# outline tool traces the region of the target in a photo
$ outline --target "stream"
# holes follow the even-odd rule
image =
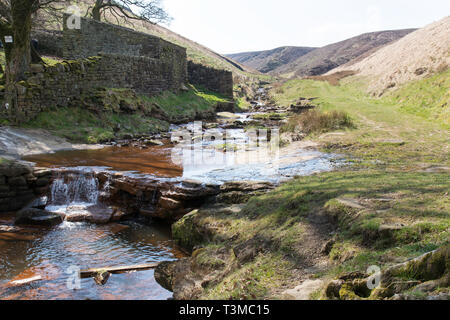
[[[97,225],[80,222],[66,222],[53,228],[31,227],[16,235],[15,239],[0,239],[0,299],[101,299],[141,300],[168,299],[173,295],[158,285],[154,279],[152,270],[119,274],[113,274],[105,286],[99,286],[91,279],[82,279],[75,291],[69,284],[74,269],[99,268],[109,266],[134,265],[179,259],[185,255],[171,240],[170,225],[153,220],[145,220],[136,218],[125,222]],[[278,152],[276,159],[270,154],[258,155],[258,148],[249,144],[249,133],[243,129],[231,129],[215,128],[209,133],[216,136],[225,135],[233,141],[232,151],[223,152],[219,147],[224,143],[219,139],[209,139],[195,142],[196,124],[192,123],[182,126],[172,126],[172,132],[186,131],[195,138],[182,146],[167,144],[142,148],[127,146],[122,147],[112,146],[97,150],[60,151],[55,153],[29,156],[23,159],[42,167],[66,169],[83,172],[96,171],[119,173],[136,177],[150,177],[171,181],[196,180],[204,183],[220,185],[226,182],[247,180],[272,182],[276,184],[296,176],[331,170],[336,166],[336,156],[322,153],[306,148],[292,148]],[[63,177],[53,180],[46,211],[65,213],[69,207],[85,207],[98,204],[100,193],[108,191],[106,186],[100,187],[95,176],[84,175],[68,180]],[[0,216],[0,224],[12,225],[14,216]],[[37,276],[42,278],[38,281],[23,284],[19,281]],[[247,119],[249,115],[238,115],[241,120]],[[207,148],[196,148],[199,144]],[[258,136],[258,147],[261,142]]]

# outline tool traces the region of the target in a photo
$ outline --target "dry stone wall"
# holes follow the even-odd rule
[[[38,46],[37,51],[42,55],[47,55],[51,56],[62,57],[63,53],[63,35],[62,31],[50,30],[34,30],[31,35],[32,39],[38,40]]]
[[[219,93],[228,98],[233,98],[233,76],[231,72],[224,70],[220,70],[208,67],[189,61],[188,64],[188,78],[189,82],[195,85],[199,85],[211,91]]]
[[[169,56],[182,60],[186,60],[186,49],[182,47],[164,40],[158,37],[119,26],[100,22],[91,19],[81,18],[81,29],[68,29],[66,21],[64,22],[63,41],[63,56],[67,59],[75,59],[84,58],[97,55],[101,52],[103,53],[130,56],[142,56],[159,59]],[[68,18],[68,15],[64,15],[64,21]]]
[[[183,84],[185,80],[184,66],[168,59],[158,59],[143,57],[131,57],[109,54],[99,54],[101,55],[83,59],[66,61],[52,66],[33,65],[27,81],[20,82],[16,85],[17,91],[17,106],[8,110],[2,108],[3,112],[15,123],[19,123],[31,120],[41,112],[53,107],[67,107],[78,103],[80,99],[99,88],[130,88],[143,95],[151,96],[166,90],[178,90]]]

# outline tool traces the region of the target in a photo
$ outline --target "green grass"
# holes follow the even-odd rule
[[[177,120],[189,121],[205,114],[212,114],[217,102],[224,101],[223,97],[212,93],[199,90],[192,86],[189,91],[178,94],[166,92],[154,97],[138,96],[130,89],[101,89],[91,95],[81,97],[82,103],[89,106],[59,108],[52,108],[39,114],[35,119],[24,125],[24,127],[35,128],[45,128],[54,134],[75,142],[92,143],[98,143],[131,135],[147,135],[168,131],[170,122]],[[128,107],[127,111],[122,110],[124,105]],[[160,113],[157,118],[155,113]]]
[[[211,299],[261,299],[279,297],[281,286],[296,287],[295,275],[304,258],[309,246],[314,246],[306,232],[317,227],[306,218],[316,213],[326,211],[339,217],[339,230],[330,257],[331,267],[327,270],[316,274],[316,278],[332,278],[346,272],[365,271],[372,265],[383,267],[418,256],[448,243],[448,232],[450,225],[450,202],[447,195],[450,185],[448,175],[417,172],[395,172],[387,173],[383,170],[362,170],[354,171],[343,170],[311,176],[297,178],[264,195],[252,198],[241,212],[232,214],[224,212],[211,214],[200,211],[198,225],[215,225],[215,239],[233,239],[225,241],[213,240],[212,244],[204,244],[205,249],[211,246],[216,250],[221,246],[233,247],[251,240],[263,238],[270,246],[254,260],[227,274],[226,278],[216,284],[209,286],[201,298]],[[346,208],[330,207],[329,203],[338,198],[354,198],[370,204],[364,210],[350,211]],[[394,231],[392,239],[373,236],[383,224],[388,224],[394,221],[403,224],[404,228]],[[380,208],[375,200],[389,196],[396,198],[384,207],[382,211],[376,213]]]
[[[281,256],[273,255],[260,255],[253,262],[246,265],[241,268],[234,273],[230,274],[217,285],[207,288],[203,299],[236,300],[251,300],[266,296],[272,288],[285,284],[285,280],[289,273],[289,269],[293,266],[288,262],[284,261]]]
[[[234,100],[236,100],[236,104],[237,108],[241,111],[246,111],[250,109],[251,107],[250,101],[249,103],[246,99],[246,98],[243,97],[239,97]]]
[[[286,105],[297,101],[299,97],[318,97],[314,102],[319,106],[319,110],[326,111],[336,110],[348,113],[357,128],[353,130],[340,130],[341,135],[324,135],[316,139],[327,151],[340,150],[351,154],[368,167],[375,161],[389,163],[390,166],[395,165],[405,167],[423,166],[425,164],[448,164],[450,157],[448,148],[441,148],[448,144],[450,124],[448,120],[439,121],[434,118],[425,118],[407,111],[403,105],[393,103],[391,97],[377,99],[370,97],[359,89],[362,85],[352,82],[337,86],[333,86],[326,82],[307,80],[295,80],[287,82],[282,86],[284,93],[271,92],[277,103]],[[430,95],[429,99],[441,101],[443,97]],[[443,112],[448,112],[448,105]]]
[[[306,134],[321,133],[342,129],[355,127],[351,118],[346,112],[334,110],[325,112],[323,112],[316,110],[310,110],[302,114],[290,117],[287,123],[281,127],[281,132],[293,132],[300,130]]]
[[[66,138],[70,141],[84,143],[98,143],[107,141],[114,138],[120,138],[127,135],[138,135],[155,133],[168,130],[168,123],[163,121],[148,117],[144,117],[140,114],[131,115],[110,113],[97,114],[89,111],[81,107],[67,107],[65,108],[56,108],[40,113],[35,119],[24,125],[24,127],[33,128],[45,128],[55,135]],[[120,126],[121,130],[116,137],[114,129]]]
[[[265,113],[255,114],[251,117],[254,119],[259,120],[282,120],[286,118],[287,118],[288,114],[287,113],[283,113],[271,112],[269,113]]]
[[[415,81],[407,84],[386,96],[383,100],[400,106],[402,110],[417,115],[426,119],[433,119],[439,122],[448,124],[450,120],[450,70],[432,76],[419,81]]]
[[[189,91],[177,94],[167,91],[159,95],[152,97],[143,97],[146,102],[158,105],[170,117],[174,120],[186,119],[193,120],[197,114],[206,113],[211,113],[214,111],[214,107],[220,102],[226,102],[228,99],[218,94],[213,93],[202,88],[191,86]]]

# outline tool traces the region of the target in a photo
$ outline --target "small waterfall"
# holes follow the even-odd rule
[[[97,178],[91,173],[71,173],[62,175],[55,179],[51,187],[51,205],[67,205],[75,203],[86,203],[95,204],[98,202],[99,194],[99,183]]]
[[[111,189],[112,179],[111,175],[107,175],[107,178],[105,182],[100,192],[99,190],[98,197],[100,197],[100,202],[101,200],[102,199],[106,199],[109,197]]]

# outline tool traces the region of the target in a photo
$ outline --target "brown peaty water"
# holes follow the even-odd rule
[[[57,167],[108,167],[116,171],[136,171],[145,174],[149,174],[161,177],[180,177],[183,173],[183,168],[174,164],[171,160],[171,149],[163,146],[156,146],[146,149],[142,149],[131,147],[106,147],[102,149],[94,150],[64,151],[57,152],[53,154],[43,154],[24,157],[24,160],[36,163],[37,166],[54,168]]]

